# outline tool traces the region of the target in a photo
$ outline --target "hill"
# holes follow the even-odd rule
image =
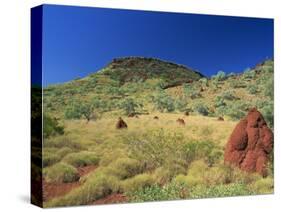
[[[140,114],[146,114],[154,111],[179,113],[186,112],[197,113],[209,116],[224,116],[235,121],[242,117],[246,113],[248,108],[255,107],[263,111],[267,121],[273,125],[273,117],[269,117],[273,108],[273,60],[267,60],[250,69],[246,69],[239,74],[225,74],[223,71],[208,79],[198,72],[184,66],[151,58],[131,57],[125,58],[115,59],[104,68],[99,71],[84,78],[74,80],[66,83],[50,86],[44,89],[44,105],[47,112],[53,116],[62,118],[66,115],[67,111],[73,112],[72,106],[87,104],[94,102],[95,112],[96,116],[118,116],[131,113]]]

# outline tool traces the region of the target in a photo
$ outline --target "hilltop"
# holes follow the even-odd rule
[[[111,79],[119,81],[121,86],[127,82],[137,82],[155,78],[160,79],[164,81],[166,87],[170,87],[188,82],[194,81],[204,77],[202,74],[192,69],[185,66],[176,64],[171,62],[167,62],[159,59],[154,58],[136,57],[126,57],[114,59],[100,72],[105,75],[110,76]]]

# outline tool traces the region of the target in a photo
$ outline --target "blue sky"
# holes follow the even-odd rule
[[[113,58],[129,56],[153,57],[185,65],[195,69],[208,77],[220,70],[227,72],[240,72],[248,67],[252,67],[268,57],[273,58],[273,19],[248,18],[171,13],[124,10],[48,5],[44,5],[43,10],[43,85],[66,82],[78,77],[83,77],[100,69],[110,62]]]

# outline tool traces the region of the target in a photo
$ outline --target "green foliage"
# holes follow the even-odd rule
[[[46,167],[54,164],[60,160],[60,157],[55,153],[48,151],[47,152],[44,148],[43,155],[43,167]]]
[[[208,116],[209,112],[208,108],[206,108],[208,107],[202,104],[198,104],[194,106],[196,107],[193,109],[199,113],[199,114],[204,116]]]
[[[264,94],[265,96],[270,98],[272,101],[274,97],[274,85],[273,78],[271,78],[265,83],[264,88]]]
[[[171,112],[175,110],[175,108],[174,102],[173,98],[168,95],[164,92],[160,92],[160,93],[154,96],[153,99],[154,104],[156,109],[160,111],[161,112],[166,112],[164,111]]]
[[[202,78],[200,79],[199,80],[199,81],[203,86],[208,87],[208,79],[206,78]]]
[[[266,122],[269,126],[269,127],[273,128],[274,126],[274,105],[273,101],[267,101],[267,103],[261,108],[261,112],[263,116],[266,121]]]
[[[63,158],[63,162],[70,164],[76,167],[91,165],[97,165],[99,163],[99,159],[96,155],[95,153],[86,151],[80,151],[82,152],[72,153],[67,155]]]
[[[142,106],[141,104],[137,103],[134,99],[130,98],[126,98],[120,105],[120,108],[124,110],[126,114],[127,115],[132,114],[136,114],[136,110]]]
[[[157,185],[153,185],[149,187],[145,187],[133,192],[127,194],[132,202],[139,202],[154,201],[173,200],[182,199],[187,197],[187,192],[186,188],[179,184],[177,184],[173,182],[170,183],[165,185],[161,187],[162,186]]]
[[[215,101],[215,106],[216,108],[225,107],[226,105],[224,98],[221,96],[216,96]]]
[[[231,101],[237,99],[232,93],[231,91],[226,91],[222,93],[221,96],[222,99]]]
[[[155,180],[152,175],[146,174],[140,174],[131,178],[124,180],[121,185],[122,191],[127,192],[131,192],[144,188],[152,186],[154,183],[155,185]]]
[[[182,112],[186,111],[187,105],[187,101],[185,99],[181,98],[182,99],[176,99],[174,105],[175,105],[175,109],[181,112]]]
[[[202,142],[196,141],[191,141],[185,144],[184,143],[183,150],[185,158],[189,165],[192,161],[196,160],[201,159],[205,160],[209,166],[211,166],[215,163],[221,158],[222,154],[222,152],[219,147],[212,142],[210,141],[200,141]]]
[[[142,162],[146,165],[146,169],[150,170],[154,169],[158,167],[162,167],[173,171],[175,175],[181,173],[182,168],[188,167],[191,162],[197,159],[204,159],[209,165],[213,165],[220,158],[222,154],[219,147],[211,141],[186,141],[181,134],[165,132],[162,130],[157,130],[146,134],[139,136],[127,138],[126,143],[128,144],[130,152],[128,153],[133,157]]]
[[[248,85],[247,90],[249,93],[250,94],[257,94],[258,92],[258,86],[256,85]]]
[[[274,182],[273,178],[269,177],[265,178],[262,178],[254,182],[249,186],[252,191],[254,191],[255,194],[269,194],[273,193],[274,183]]]
[[[229,105],[228,106],[224,112],[224,115],[226,115],[233,119],[234,120],[239,120],[245,116],[248,109],[250,105],[246,102],[240,101],[236,101]]]
[[[44,177],[47,182],[58,183],[67,183],[76,181],[79,179],[79,175],[77,170],[73,166],[63,163],[58,163],[54,165],[45,169],[44,170]]]
[[[58,121],[45,114],[44,113],[43,120],[43,134],[44,138],[49,138],[47,137],[58,135],[62,135],[64,133],[64,129],[63,127],[59,125]]]
[[[253,194],[247,187],[245,184],[237,183],[232,183],[234,184],[218,185],[208,187],[203,185],[199,186],[199,185],[195,187],[190,190],[189,195],[192,198],[206,198],[219,197],[236,196],[249,195]]]
[[[79,119],[82,117],[83,117],[88,121],[89,121],[93,118],[94,108],[94,104],[97,105],[97,100],[96,100],[92,102],[87,102],[83,103],[83,102],[74,101],[67,106],[65,110],[65,118],[68,119]]]
[[[185,83],[184,85],[183,83],[183,88],[185,96],[190,96],[193,90],[193,88],[191,84],[189,83]]]
[[[103,172],[109,175],[112,175],[118,178],[119,179],[126,179],[134,176],[137,174],[141,173],[141,172],[143,169],[143,165],[138,161],[134,159],[128,158],[120,158],[108,165],[106,169],[106,170]]]

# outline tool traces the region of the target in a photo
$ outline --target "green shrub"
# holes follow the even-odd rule
[[[80,151],[82,152],[72,153],[67,155],[63,158],[63,162],[70,164],[76,167],[78,167],[90,165],[96,165],[99,163],[99,159],[96,155],[95,153],[86,151]]]
[[[43,167],[46,167],[54,164],[58,162],[61,158],[56,153],[44,151],[43,154]]]
[[[268,79],[265,84],[263,90],[263,92],[265,96],[270,98],[272,101],[274,97],[274,81],[273,77],[272,77]]]
[[[269,177],[265,178],[262,178],[254,182],[249,186],[252,191],[256,194],[269,194],[273,193],[274,183],[274,182],[273,178]]]
[[[126,115],[132,114],[136,114],[136,110],[141,107],[142,107],[142,105],[138,103],[134,100],[131,98],[127,98],[120,104],[120,108],[124,110]]]
[[[221,96],[222,99],[231,101],[237,99],[232,93],[231,91],[226,91],[222,93]]]
[[[72,166],[64,163],[58,163],[54,165],[45,169],[44,170],[44,176],[46,181],[48,182],[63,183],[67,183],[76,181],[79,179],[79,175],[78,172],[75,167]]]
[[[219,197],[236,196],[249,195],[253,194],[247,187],[245,184],[237,183],[234,184],[218,185],[208,187],[203,185],[199,186],[200,185],[196,186],[190,190],[189,195],[192,198],[206,198]]]
[[[258,92],[258,87],[255,85],[250,85],[247,87],[247,91],[250,93],[248,94],[257,94]]]
[[[153,174],[154,178],[158,184],[163,185],[170,182],[176,175],[182,174],[186,174],[186,168],[183,166],[177,163],[173,163],[173,162],[170,164],[165,165],[167,166],[157,168],[154,172]]]
[[[211,166],[215,163],[221,158],[222,154],[222,152],[220,148],[212,142],[210,141],[200,141],[202,142],[196,141],[192,141],[185,144],[184,145],[182,151],[183,149],[183,154],[188,164],[190,164],[192,161],[202,159],[210,166]]]
[[[176,183],[184,186],[188,188],[195,187],[193,186],[201,185],[205,183],[203,178],[202,176],[198,176],[188,175],[187,176],[183,175],[179,175],[175,177],[174,182],[176,182]],[[203,174],[202,172],[201,174]]]
[[[269,126],[269,127],[273,128],[274,126],[274,105],[273,101],[267,101],[267,104],[265,105],[261,108],[261,112],[263,116],[266,121],[266,122]]]
[[[173,182],[168,184],[161,187],[162,186],[157,185],[153,185],[149,187],[145,187],[136,191],[127,194],[132,202],[139,202],[154,201],[171,200],[182,199],[187,197],[187,192],[186,188],[179,184]]]
[[[65,110],[64,114],[66,119],[79,119],[82,117],[84,117],[87,121],[91,121],[89,120],[96,118],[97,115],[93,111],[97,109],[95,107],[94,109],[94,104],[98,104],[95,101],[91,102],[83,102],[76,100],[75,100],[69,104],[68,105],[65,109]]]
[[[225,100],[220,96],[216,96],[215,101],[215,107],[217,108],[221,107],[225,107],[226,105]]]
[[[156,109],[160,111],[161,112],[168,111],[166,112],[171,112],[175,110],[175,107],[173,98],[168,95],[164,92],[163,91],[153,97],[153,101]]]
[[[44,113],[43,120],[43,134],[44,138],[47,138],[51,136],[58,135],[62,135],[64,133],[64,129],[63,127],[59,125],[58,121],[45,114]]]
[[[182,112],[186,111],[187,105],[187,101],[184,99],[176,99],[174,105],[175,105],[175,109],[181,112]]]
[[[139,190],[139,189],[152,186],[154,183],[155,185],[155,180],[152,175],[146,174],[140,174],[128,179],[127,179],[123,181],[121,186],[123,191],[126,192],[133,192]]]
[[[119,179],[124,179],[132,177],[136,175],[137,174],[142,173],[140,172],[144,169],[143,168],[142,164],[138,161],[134,159],[128,158],[120,158],[110,164],[106,167],[105,174],[112,175],[118,178]]]
[[[208,116],[209,112],[208,108],[204,105],[200,104],[198,105],[196,105],[194,109],[196,111],[201,115],[206,116]]]

